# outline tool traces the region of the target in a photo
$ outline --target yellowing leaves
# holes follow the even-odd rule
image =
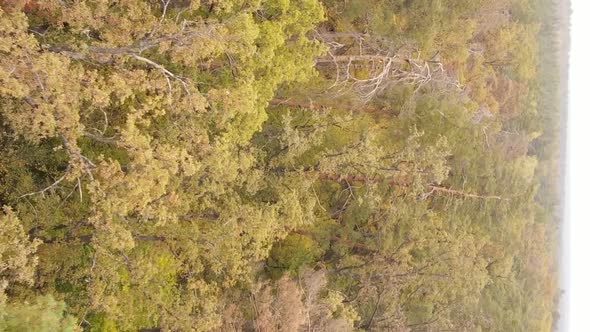
[[[4,288],[16,282],[27,283],[33,283],[34,274],[37,263],[35,252],[40,243],[39,239],[29,241],[23,227],[13,211],[5,205],[0,213],[0,294],[4,294]]]

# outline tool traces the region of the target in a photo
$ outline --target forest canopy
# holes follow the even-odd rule
[[[0,0],[0,331],[551,331],[559,318],[556,253],[559,218],[559,72],[555,9],[552,0]]]

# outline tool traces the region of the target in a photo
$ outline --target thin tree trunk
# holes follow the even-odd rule
[[[371,105],[356,105],[348,103],[345,104],[341,103],[336,103],[328,101],[308,100],[299,100],[288,98],[289,99],[279,98],[273,98],[269,103],[270,106],[275,107],[287,106],[290,107],[295,107],[313,110],[322,109],[328,109],[332,108],[343,109],[350,109],[356,112],[360,112],[375,113],[381,110]]]
[[[438,186],[432,186],[432,185],[428,188],[432,189],[430,193],[435,193],[435,192],[452,195],[463,196],[461,197],[480,199],[506,200],[509,200],[506,198],[504,198],[500,196],[494,195],[483,195],[466,192]]]

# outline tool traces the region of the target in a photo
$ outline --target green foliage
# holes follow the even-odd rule
[[[117,332],[118,330],[116,326],[115,322],[109,319],[103,314],[90,314],[87,319],[89,323],[91,332]]]
[[[37,265],[37,259],[34,254],[40,243],[40,240],[29,241],[20,222],[13,211],[8,207],[4,206],[0,216],[0,292],[3,292],[9,283],[19,282],[32,283],[36,265]]]
[[[287,272],[293,275],[297,273],[302,266],[306,266],[317,260],[321,254],[321,250],[315,242],[307,236],[298,234],[289,234],[286,238],[274,244],[269,254],[267,264],[272,276],[280,276],[283,271]]]
[[[414,0],[221,0],[15,1],[0,3],[0,205],[4,206],[0,219],[0,331],[133,331],[147,328],[176,331],[297,331],[305,327],[320,331],[441,331],[548,331],[552,325],[556,285],[553,258],[558,200],[558,109],[554,19],[548,0]]]
[[[66,306],[62,301],[56,301],[52,296],[42,296],[36,298],[34,303],[30,304],[26,303],[11,303],[6,306],[3,313],[0,316],[0,330],[10,332],[24,331],[41,332],[72,332],[79,331],[80,329],[75,318],[69,315],[64,312]]]

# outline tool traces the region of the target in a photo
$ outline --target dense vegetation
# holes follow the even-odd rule
[[[549,0],[65,0],[2,0],[0,9],[0,331],[550,331],[556,320],[557,289],[554,256],[558,221],[559,133],[558,66],[553,3]]]

